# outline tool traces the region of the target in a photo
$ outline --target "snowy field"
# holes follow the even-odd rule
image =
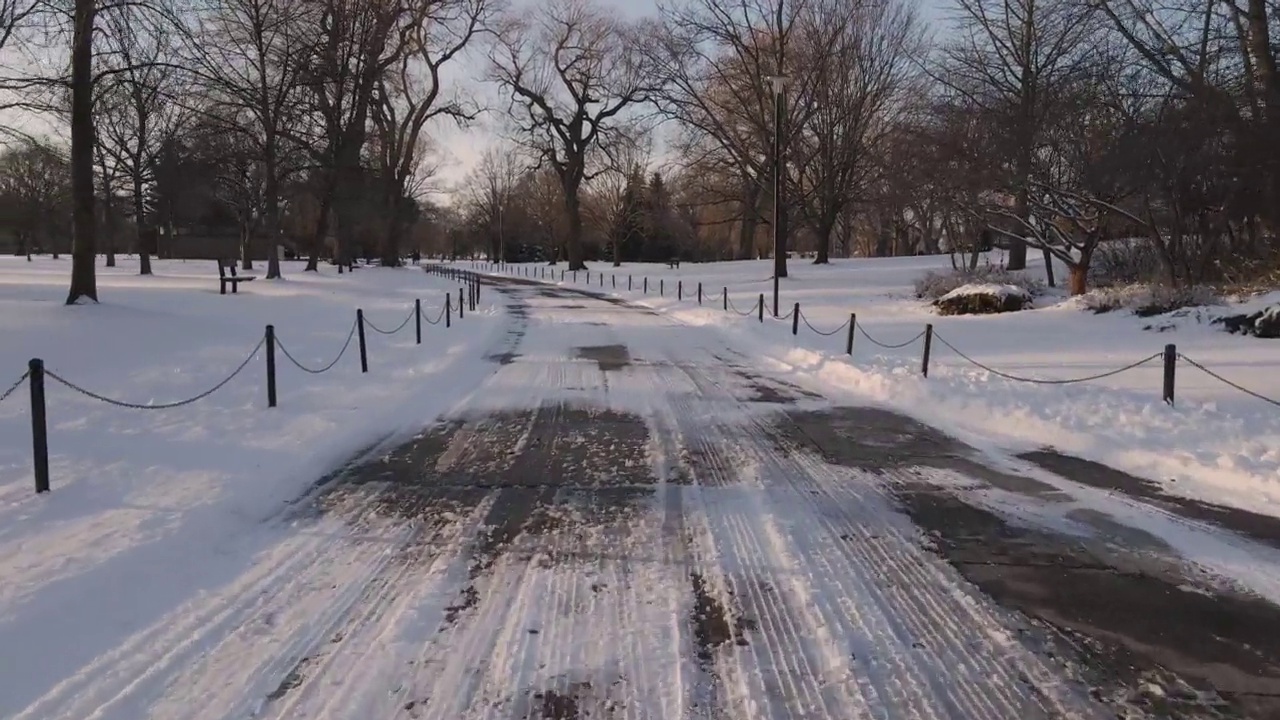
[[[721,328],[779,369],[834,395],[898,408],[972,443],[1016,451],[1049,446],[1162,482],[1168,492],[1280,516],[1280,408],[1235,389],[1184,362],[1178,363],[1176,408],[1161,401],[1162,365],[1159,358],[1113,376],[1081,383],[1034,383],[1006,380],[973,365],[948,348],[945,342],[991,369],[1026,378],[1058,382],[1107,373],[1160,353],[1172,342],[1180,353],[1229,380],[1266,397],[1280,400],[1280,342],[1230,335],[1207,323],[1210,316],[1255,309],[1280,300],[1280,292],[1232,308],[1208,308],[1177,318],[1140,318],[1123,311],[1095,316],[1064,296],[1041,297],[1035,310],[995,316],[941,317],[914,295],[913,282],[929,270],[949,270],[949,259],[945,257],[839,260],[825,267],[794,259],[780,290],[780,314],[786,316],[798,301],[803,315],[798,336],[791,336],[791,320],[774,321],[767,310],[763,328],[752,311],[761,292],[771,307],[771,261],[667,265],[632,264],[616,269],[606,263],[592,263],[590,285],[668,312],[687,324]],[[936,328],[929,380],[919,376],[924,341],[917,338],[929,322]],[[844,354],[849,313],[856,312],[861,333],[856,336],[852,361]],[[510,273],[540,275],[544,265],[508,266]],[[738,315],[722,310],[723,287]],[[890,349],[874,346],[867,335],[881,343],[906,347]],[[703,284],[703,307],[696,302],[697,283]],[[576,286],[587,287],[587,273],[578,273]],[[1035,259],[1029,273],[1044,277]],[[677,300],[678,283],[683,283],[683,300]],[[626,292],[627,274],[631,274],[632,292]]]
[[[24,647],[53,623],[83,624],[87,647],[95,634],[111,633],[116,612],[163,606],[169,599],[146,581],[147,567],[173,567],[162,562],[269,517],[346,457],[404,428],[415,430],[460,398],[470,377],[484,374],[478,355],[503,325],[486,302],[480,311],[447,329],[423,322],[423,346],[416,346],[413,321],[391,337],[368,331],[369,374],[361,375],[356,339],[330,372],[306,374],[278,354],[279,407],[267,409],[264,352],[260,349],[235,379],[199,402],[171,409],[129,409],[88,398],[49,379],[47,389],[51,495],[37,497],[33,491],[28,391],[24,384],[0,406],[0,647]],[[163,404],[187,399],[215,386],[246,360],[272,322],[282,347],[312,370],[333,361],[351,333],[358,306],[377,327],[390,331],[408,318],[418,297],[428,322],[437,319],[447,290],[457,294],[457,284],[416,269],[362,270],[341,277],[327,265],[319,275],[302,273],[302,264],[285,263],[286,282],[253,281],[242,286],[239,294],[220,296],[213,261],[157,261],[154,278],[136,275],[136,259],[122,257],[118,269],[99,268],[99,305],[64,307],[70,260],[0,258],[0,393],[21,376],[33,356],[44,360],[48,370],[94,393],[135,404]],[[97,606],[91,627],[64,612],[85,597],[110,597],[113,601]],[[213,569],[195,564],[183,591],[199,586]],[[9,677],[20,658],[6,652],[0,659],[0,676]]]

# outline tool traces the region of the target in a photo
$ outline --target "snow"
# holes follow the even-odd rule
[[[939,298],[939,302],[961,297],[965,297],[977,295],[994,296],[1002,300],[1012,297],[1031,299],[1030,293],[1021,287],[1009,284],[977,283],[969,283],[956,288]]]
[[[1037,309],[999,315],[942,317],[914,295],[913,284],[923,273],[950,269],[947,257],[834,260],[828,267],[794,259],[780,285],[779,322],[766,313],[763,327],[752,310],[761,295],[771,311],[771,260],[681,265],[675,269],[659,264],[591,264],[589,277],[579,272],[576,285],[619,295],[668,313],[687,325],[724,332],[777,369],[834,397],[891,406],[984,448],[1012,451],[1052,447],[1163,483],[1166,492],[1280,516],[1280,408],[1236,390],[1181,360],[1177,369],[1176,407],[1168,407],[1161,398],[1163,371],[1159,355],[1170,342],[1187,358],[1264,397],[1280,400],[1280,343],[1229,334],[1209,322],[1213,316],[1259,310],[1280,300],[1277,292],[1233,306],[1175,312],[1169,317],[1140,318],[1123,311],[1094,315],[1060,294],[1044,298]],[[858,327],[884,345],[908,344],[899,350],[874,347],[862,333],[856,337],[852,361],[843,354],[847,335],[841,326],[856,311]],[[922,341],[908,342],[932,323],[935,332],[928,380],[920,376]],[[961,358],[951,347],[995,371],[1054,384],[1027,383],[1002,378]],[[788,313],[798,301],[803,319],[826,336],[802,326],[793,338]],[[1146,359],[1143,365],[1119,374],[1079,383],[1061,381],[1103,374]],[[508,272],[543,277],[544,265],[508,266]],[[1043,276],[1042,259],[1034,258],[1029,274]],[[726,289],[733,312],[722,311],[722,289]],[[700,308],[695,300],[699,282],[705,294]],[[677,283],[683,283],[683,300],[677,300]],[[650,292],[640,290],[647,276]]]
[[[271,551],[260,536],[238,537],[276,515],[340,462],[368,447],[410,433],[459,401],[486,372],[480,357],[504,325],[490,298],[482,297],[481,310],[446,328],[423,323],[423,345],[415,346],[413,322],[391,337],[368,331],[370,373],[362,376],[355,342],[330,373],[306,375],[278,354],[279,407],[267,408],[263,351],[249,362],[243,373],[211,396],[187,406],[163,410],[118,408],[77,394],[49,379],[46,388],[52,493],[34,494],[27,388],[23,387],[0,405],[0,618],[0,648],[24,648],[24,653],[0,652],[0,716],[10,717],[55,682],[145,629],[152,622],[237,576],[253,553]],[[213,387],[244,361],[272,322],[280,342],[301,362],[314,368],[331,362],[351,331],[358,306],[377,327],[391,331],[412,313],[414,298],[421,298],[426,319],[434,321],[449,291],[456,302],[458,283],[415,269],[361,269],[342,277],[326,265],[319,274],[302,272],[302,264],[285,262],[283,283],[259,279],[221,297],[213,261],[154,261],[155,277],[137,276],[136,259],[121,257],[118,269],[98,268],[101,305],[64,306],[70,260],[0,258],[0,393],[22,374],[32,356],[42,358],[49,370],[95,393],[135,403],[159,404],[181,400]],[[154,627],[152,641],[169,629]]]

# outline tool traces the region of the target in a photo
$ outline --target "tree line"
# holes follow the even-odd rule
[[[139,239],[213,212],[234,220],[245,242],[288,235],[308,249],[313,269],[330,234],[338,262],[370,247],[392,265],[406,242],[424,237],[439,252],[567,262],[578,269],[586,260],[737,259],[772,256],[775,229],[783,251],[774,260],[782,276],[791,251],[824,263],[834,256],[964,252],[970,265],[992,244],[1007,247],[1009,269],[1025,268],[1029,249],[1065,264],[1072,293],[1085,291],[1095,256],[1113,240],[1142,237],[1146,279],[1176,284],[1246,280],[1277,268],[1280,191],[1280,79],[1276,72],[1277,10],[1265,0],[949,0],[945,31],[932,33],[907,0],[672,0],[651,17],[630,20],[591,0],[557,0],[510,7],[493,0],[73,0],[0,0],[0,42],[12,48],[59,42],[69,60],[67,73],[11,73],[0,81],[26,109],[66,117],[72,142],[67,156],[37,143],[11,144],[0,164],[0,202],[24,207],[23,237],[39,238],[61,220],[33,210],[60,196],[70,209],[74,263],[70,301],[95,295],[92,268],[99,224],[126,222]],[[422,190],[432,177],[432,135],[442,119],[467,125],[483,115],[495,117],[501,135],[447,205],[425,202]],[[471,68],[502,100],[488,103],[442,81],[441,70]]]

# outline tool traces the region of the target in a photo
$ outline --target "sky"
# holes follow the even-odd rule
[[[484,53],[473,50],[447,69],[445,81],[447,87],[479,94],[495,111],[483,115],[465,128],[458,128],[451,122],[439,122],[430,131],[439,152],[438,173],[431,184],[435,201],[448,202],[451,191],[463,183],[488,146],[500,141],[503,130],[502,112],[505,108],[501,96],[492,85],[483,82]],[[12,111],[0,110],[0,126],[12,127],[29,134],[64,139],[65,133],[61,127],[44,119]],[[631,18],[653,16],[657,10],[657,0],[596,0],[606,7],[615,9],[620,15]],[[919,8],[927,29],[933,32],[941,22],[946,0],[921,0]],[[516,0],[517,5],[530,5],[538,0]],[[5,53],[0,51],[0,67]]]

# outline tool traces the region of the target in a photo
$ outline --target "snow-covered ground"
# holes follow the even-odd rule
[[[212,552],[218,541],[273,515],[343,459],[401,429],[417,429],[458,400],[485,372],[478,356],[503,324],[488,301],[450,329],[423,322],[423,345],[416,346],[412,320],[392,337],[368,331],[369,374],[361,374],[356,340],[329,373],[305,374],[278,353],[279,407],[267,409],[264,353],[261,348],[238,376],[208,398],[174,409],[128,409],[85,397],[49,379],[47,391],[51,494],[34,494],[28,389],[23,386],[0,405],[0,649],[37,645],[51,626],[68,626],[87,656],[129,633],[132,624],[219,577],[219,566],[188,555],[196,547]],[[160,404],[186,399],[214,387],[246,359],[272,322],[283,349],[314,370],[332,362],[351,332],[358,306],[379,329],[393,330],[412,313],[414,298],[421,298],[426,319],[436,320],[448,290],[456,296],[458,284],[416,269],[369,269],[342,276],[326,265],[320,274],[303,274],[301,264],[285,263],[286,282],[253,281],[235,295],[219,296],[215,263],[156,261],[154,278],[137,276],[135,258],[121,258],[118,269],[99,268],[100,305],[64,306],[70,260],[5,258],[0,262],[0,394],[23,374],[31,357],[43,358],[48,370],[92,392],[131,403]],[[58,676],[76,666],[74,656],[60,657],[67,666],[44,666],[7,651],[0,654],[0,677]],[[185,574],[183,583],[149,582],[148,572],[170,572],[177,568]],[[86,616],[84,598],[101,598]],[[0,716],[15,708],[0,702]]]
[[[591,263],[590,286],[669,312],[687,324],[719,327],[799,379],[819,384],[825,392],[896,407],[971,442],[1013,451],[1049,446],[1162,482],[1169,492],[1280,516],[1280,408],[1236,390],[1185,362],[1178,363],[1176,408],[1161,402],[1163,366],[1158,358],[1120,374],[1087,382],[1043,384],[1012,381],[980,369],[948,348],[947,344],[992,369],[1026,378],[1061,381],[1106,373],[1161,353],[1166,343],[1176,344],[1178,352],[1229,380],[1266,397],[1280,400],[1280,342],[1226,334],[1207,320],[1217,313],[1242,312],[1280,301],[1280,292],[1231,308],[1202,309],[1178,318],[1140,318],[1126,312],[1095,315],[1058,295],[1040,299],[1036,310],[992,316],[941,317],[914,295],[913,282],[928,271],[950,269],[948,257],[837,260],[825,267],[794,259],[780,289],[780,314],[786,316],[797,301],[812,330],[802,320],[797,338],[791,335],[791,320],[773,321],[767,311],[763,328],[752,311],[761,292],[771,306],[771,261],[756,261],[681,265],[630,264],[616,269],[606,263]],[[854,311],[860,328],[885,345],[907,344],[899,349],[878,348],[861,333],[856,337],[852,362],[844,353],[846,336],[842,326]],[[917,338],[929,322],[935,330],[929,380],[919,376],[923,341]],[[544,265],[507,266],[508,272],[542,276]],[[721,309],[724,287],[739,315]],[[576,286],[587,287],[587,273],[578,273]],[[696,302],[697,283],[703,285],[703,307]],[[1032,263],[1031,274],[1042,277],[1043,267]],[[677,300],[678,283],[683,283],[683,300]]]

